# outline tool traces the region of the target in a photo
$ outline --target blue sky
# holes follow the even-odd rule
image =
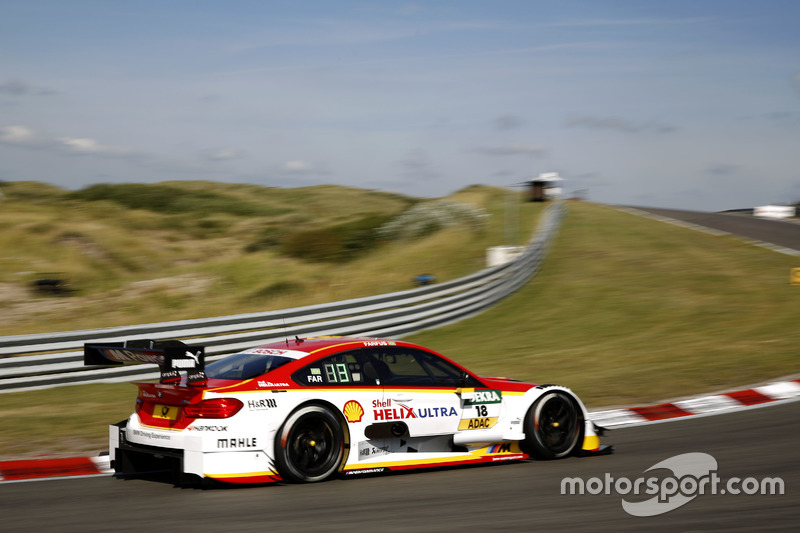
[[[74,189],[95,183],[209,180],[289,187],[331,183],[429,197],[443,196],[474,183],[508,186],[544,172],[560,172],[567,192],[582,190],[589,200],[614,204],[717,210],[800,201],[800,3],[793,1],[454,1],[84,1],[4,0],[0,5],[0,180],[38,180]]]

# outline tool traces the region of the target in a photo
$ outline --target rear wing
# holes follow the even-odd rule
[[[121,365],[125,363],[146,363],[159,365],[161,371],[160,382],[166,384],[174,384],[181,381],[180,370],[188,370],[187,384],[196,386],[206,384],[207,378],[205,371],[205,347],[195,346],[189,346],[178,340],[155,341],[151,340],[133,340],[121,342],[110,342],[84,345],[84,366],[108,366]]]

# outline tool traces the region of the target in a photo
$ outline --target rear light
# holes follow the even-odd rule
[[[239,400],[235,398],[212,398],[214,399],[205,400],[193,405],[188,405],[183,408],[183,415],[190,418],[228,418],[233,416],[241,410],[244,404]]]
[[[142,397],[137,397],[136,401],[135,410],[136,413],[140,412],[143,406],[144,401],[140,398]]]

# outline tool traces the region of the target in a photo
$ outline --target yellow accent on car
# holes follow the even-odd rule
[[[583,450],[597,450],[600,446],[600,440],[598,436],[594,435],[590,436],[585,436],[582,447]]]
[[[459,431],[465,430],[482,429],[486,429],[491,428],[496,425],[499,417],[486,417],[484,418],[480,418],[462,419],[458,427]]]

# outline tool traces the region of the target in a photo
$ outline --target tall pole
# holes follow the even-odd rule
[[[519,246],[520,224],[519,215],[519,195],[515,191],[513,184],[506,189],[504,208],[504,224],[505,244],[511,246]]]

